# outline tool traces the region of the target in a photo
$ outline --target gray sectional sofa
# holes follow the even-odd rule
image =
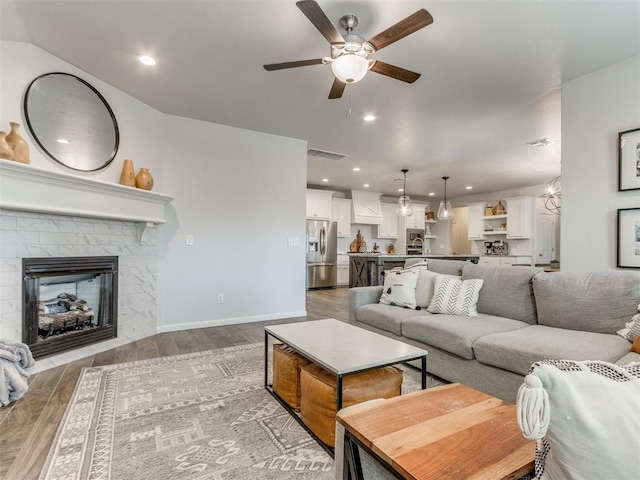
[[[428,371],[449,381],[460,382],[514,404],[517,391],[533,362],[545,359],[598,360],[622,365],[640,361],[640,354],[630,352],[630,342],[616,334],[636,314],[640,300],[640,272],[614,271],[590,273],[547,273],[536,267],[490,267],[452,260],[429,259],[426,268],[435,273],[461,276],[462,280],[477,278],[484,279],[477,303],[478,316],[466,316],[428,313],[425,309],[417,310],[379,303],[383,286],[350,288],[349,293],[349,323],[401,340],[428,350]]]

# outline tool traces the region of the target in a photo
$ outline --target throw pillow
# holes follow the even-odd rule
[[[433,297],[435,289],[435,281],[440,274],[428,270],[424,264],[416,264],[408,268],[418,270],[418,279],[416,287],[416,304],[422,308],[428,308]],[[451,276],[452,278],[461,279],[461,277]]]
[[[640,335],[640,313],[633,316],[630,322],[626,323],[624,328],[618,331],[617,334],[630,341],[630,342],[634,342]],[[640,312],[640,304],[638,308]]]
[[[518,392],[517,401],[518,423],[526,438],[537,440],[535,468],[537,479],[625,479],[638,478],[638,454],[640,447],[638,400],[640,393],[640,363],[622,366],[600,361],[546,360],[534,363]]]
[[[418,270],[410,270],[388,271],[385,276],[382,296],[379,303],[415,309],[417,308],[416,299],[416,286],[418,278]]]
[[[440,275],[436,278],[434,294],[428,308],[428,312],[454,315],[473,316],[477,316],[477,303],[480,290],[483,284],[483,279],[469,279],[463,281],[451,276],[444,275]]]
[[[631,347],[630,350],[632,352],[639,353],[640,355],[640,337],[638,337],[634,342]]]

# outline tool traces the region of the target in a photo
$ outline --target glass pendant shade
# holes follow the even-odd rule
[[[439,206],[438,213],[437,211],[437,216],[439,220],[446,220],[452,218],[453,214],[453,209],[451,203],[448,201],[442,201]]]
[[[332,61],[331,66],[334,76],[340,81],[347,84],[355,83],[362,79],[367,72],[369,63],[365,57],[354,54],[343,54]]]
[[[446,194],[446,183],[449,178],[450,177],[446,176],[441,178],[444,180],[444,197],[442,202],[440,203],[437,214],[437,218],[440,220],[450,220],[453,216],[453,209],[451,203],[447,201]]]
[[[396,213],[401,216],[411,216],[413,213],[413,209],[410,198],[407,195],[403,195],[399,198]]]

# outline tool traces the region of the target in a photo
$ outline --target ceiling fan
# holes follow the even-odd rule
[[[346,30],[346,36],[341,35],[324,13],[315,0],[302,0],[295,3],[330,44],[330,57],[264,65],[264,68],[268,71],[322,64],[330,64],[335,77],[328,99],[341,98],[347,84],[355,83],[363,78],[368,70],[380,74],[409,83],[413,83],[419,78],[420,74],[377,60],[367,58],[372,54],[393,43],[433,23],[433,18],[425,9],[421,9],[368,40],[353,34],[353,30],[358,24],[357,18],[353,15],[345,15],[340,20],[340,26]]]

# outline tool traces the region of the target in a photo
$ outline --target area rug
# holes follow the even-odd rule
[[[227,348],[113,365],[84,369],[57,433],[40,480],[87,479],[93,480],[148,479],[176,480],[279,479],[333,479],[333,460],[264,388],[264,344],[251,344]],[[409,371],[402,391],[413,391],[419,389],[417,371]],[[438,382],[431,378],[429,386]]]

